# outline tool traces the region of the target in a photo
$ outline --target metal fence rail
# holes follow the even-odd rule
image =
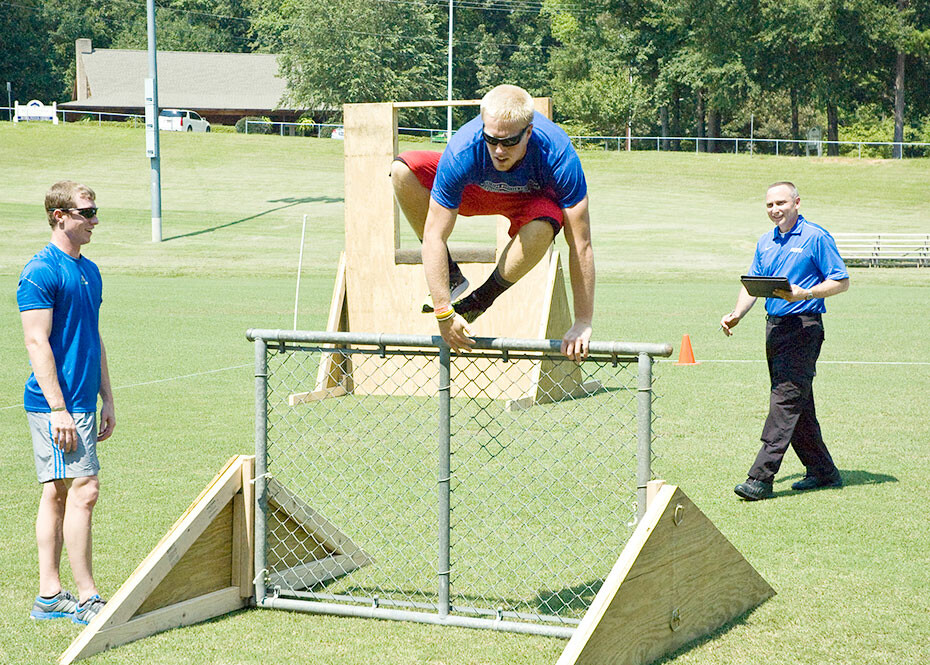
[[[558,354],[559,341],[478,338],[474,351],[454,357],[440,337],[250,330],[247,336],[256,343],[256,597],[258,606],[569,636],[582,617],[645,509],[645,486],[651,478],[653,409],[652,356],[670,356],[671,346],[655,344],[592,343],[590,358],[578,365]],[[325,540],[276,519],[273,506],[286,502],[299,507],[345,551],[327,553]]]

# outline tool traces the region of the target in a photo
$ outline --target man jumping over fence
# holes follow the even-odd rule
[[[444,152],[410,151],[398,155],[390,171],[397,200],[415,233],[423,242],[422,259],[441,336],[456,351],[472,346],[468,325],[489,308],[495,299],[533,268],[543,256],[563,227],[569,251],[569,266],[574,302],[575,322],[563,337],[561,352],[576,362],[587,356],[592,327],[595,275],[586,184],[580,161],[566,133],[535,109],[529,92],[512,85],[499,85],[487,93],[482,100],[480,114],[457,130]],[[510,219],[510,240],[489,279],[462,300],[456,300],[469,286],[446,246],[458,214],[466,216],[500,214]]]

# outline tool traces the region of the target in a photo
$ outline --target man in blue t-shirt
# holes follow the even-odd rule
[[[115,426],[114,405],[104,346],[98,330],[98,316],[102,298],[102,281],[96,265],[81,254],[81,247],[89,242],[98,221],[94,191],[73,181],[59,181],[46,194],[45,203],[52,241],[26,264],[20,276],[17,293],[27,351],[33,372],[25,384],[24,404],[32,438],[37,475],[42,488],[36,524],[39,571],[39,592],[30,614],[34,619],[70,618],[76,623],[87,624],[104,607],[93,578],[91,556],[91,520],[99,489],[96,443],[110,437]],[[78,598],[62,588],[59,572],[62,545],[67,547]],[[98,393],[102,402],[98,431],[96,415]]]
[[[806,468],[806,476],[791,486],[796,490],[808,490],[823,487],[842,487],[842,478],[823,440],[815,409],[812,384],[824,336],[821,314],[826,311],[823,299],[846,291],[849,286],[849,275],[832,236],[823,228],[806,220],[799,214],[800,198],[796,187],[791,182],[776,182],[767,189],[766,208],[775,229],[759,238],[749,275],[787,277],[792,290],[774,290],[775,297],[766,299],[766,352],[771,382],[769,413],[762,432],[762,446],[746,480],[735,487],[736,494],[747,501],[773,497],[773,480],[790,444]],[[735,308],[721,319],[720,325],[727,337],[756,301],[743,286],[740,291]]]
[[[399,154],[390,171],[397,201],[418,237],[423,241],[423,264],[433,303],[426,311],[434,311],[442,337],[455,350],[471,348],[469,324],[482,314],[503,292],[538,264],[559,231],[565,229],[575,313],[574,325],[564,334],[561,350],[569,359],[580,360],[587,356],[592,327],[595,275],[586,184],[580,161],[566,133],[546,117],[536,112],[530,93],[516,86],[500,85],[488,92],[481,101],[481,113],[458,130],[442,154],[429,151],[412,151]],[[466,216],[500,214],[510,219],[510,240],[489,279],[462,300],[456,300],[469,285],[445,246],[459,213]]]

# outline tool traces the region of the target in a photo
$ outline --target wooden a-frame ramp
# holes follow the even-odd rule
[[[104,608],[78,636],[57,661],[64,665],[108,649],[167,630],[204,621],[248,606],[254,596],[254,494],[253,490],[254,456],[235,456],[229,461],[108,602]],[[323,582],[352,571],[371,562],[370,557],[334,526],[273,479],[269,479],[269,534],[276,530],[293,535],[301,532],[303,540],[315,543],[315,548],[302,552],[301,561],[276,574],[292,579],[297,574],[309,584]]]
[[[642,665],[650,662],[712,632],[773,596],[775,592],[725,537],[678,487],[655,481],[659,486],[646,512],[560,657],[556,665]]]
[[[556,665],[643,665],[710,633],[765,601],[775,592],[678,487],[654,481],[650,485],[648,509],[560,657]],[[58,660],[62,665],[168,629],[190,625],[249,606],[253,593],[254,457],[240,456],[232,458],[110,600],[102,612],[78,636]],[[307,586],[326,581],[372,563],[372,559],[338,529],[274,479],[269,479],[269,533],[304,534],[296,539],[315,543],[291,561],[279,561],[274,573],[294,587],[297,580]]]

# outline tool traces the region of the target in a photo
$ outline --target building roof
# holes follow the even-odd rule
[[[157,51],[158,105],[162,108],[227,109],[260,111],[279,108],[286,86],[285,81],[278,76],[277,54]],[[144,79],[148,77],[148,52],[139,50],[91,49],[88,40],[79,40],[77,55],[78,82],[75,101],[64,103],[61,107],[108,108],[144,107]],[[81,52],[81,41],[85,42],[86,52]]]

